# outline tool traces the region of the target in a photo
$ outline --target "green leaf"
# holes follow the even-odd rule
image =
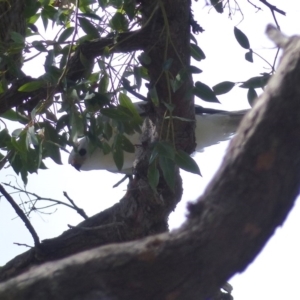
[[[102,77],[99,83],[99,93],[104,93],[102,94],[106,93],[109,85],[109,77],[107,73],[105,73]]]
[[[39,143],[39,142],[35,133],[34,126],[29,126],[27,130],[26,135],[27,146],[29,147],[30,144],[35,145],[33,146],[37,146]]]
[[[252,108],[253,105],[255,100],[256,100],[257,96],[257,94],[254,88],[249,88],[248,91],[247,96],[248,102]]]
[[[81,62],[85,70],[84,74],[85,78],[88,78],[90,75],[92,71],[94,64],[94,63],[93,59],[91,59],[87,57],[81,52],[80,51],[79,59],[80,57],[80,62]]]
[[[253,52],[250,48],[249,53],[248,51],[245,55],[245,59],[250,62],[252,63],[253,61]]]
[[[82,115],[77,111],[74,108],[71,112],[71,138],[73,142],[76,142],[78,138],[79,137],[83,135],[84,129],[84,124]]]
[[[36,90],[44,86],[45,82],[44,81],[34,80],[36,81],[32,81],[28,83],[26,83],[19,88],[18,91],[21,92],[31,92]]]
[[[33,47],[37,50],[41,52],[48,52],[46,48],[43,43],[44,42],[38,41],[33,41],[32,44]]]
[[[2,148],[6,147],[8,142],[10,142],[11,138],[11,136],[10,136],[8,131],[6,128],[0,131],[0,148]]]
[[[100,38],[99,31],[90,21],[85,18],[83,18],[79,17],[78,19],[80,26],[85,33],[87,34],[92,38]]]
[[[188,172],[189,172],[200,175],[201,176],[200,170],[199,167],[193,158],[191,157],[185,152],[181,150],[178,150],[175,155],[175,162],[179,167],[180,168]]]
[[[174,161],[175,155],[174,147],[169,143],[164,141],[159,141],[161,142],[157,142],[156,146],[155,146],[157,153],[159,156],[163,156],[168,158]]]
[[[246,89],[253,88],[263,88],[267,83],[271,76],[272,75],[266,74],[262,76],[259,76],[253,77],[248,80],[239,86],[239,87],[244,88],[248,88]]]
[[[64,42],[72,35],[74,31],[74,27],[68,27],[70,28],[66,28],[61,34],[58,39],[58,43],[60,43]]]
[[[133,20],[136,14],[135,11],[136,13],[136,6],[135,1],[129,0],[124,0],[124,3],[123,8],[130,20],[131,21]]]
[[[58,164],[62,164],[60,150],[60,143],[61,136],[59,136],[57,132],[50,123],[46,122],[44,124],[44,134],[45,140],[44,138],[43,146],[45,151],[45,155],[46,157],[50,157],[54,162]]]
[[[196,44],[197,46],[198,42],[194,35],[191,33],[190,36],[191,41],[195,44]]]
[[[123,150],[130,153],[134,153],[135,151],[135,147],[127,137],[123,135],[121,135],[121,146]]]
[[[115,8],[121,8],[122,4],[123,4],[123,0],[110,0],[108,1],[110,5],[111,5]]]
[[[203,71],[195,66],[191,65],[187,67],[187,72],[189,72],[193,74],[199,74],[203,72]]]
[[[181,87],[183,83],[187,81],[188,77],[188,74],[187,69],[183,68],[185,69],[180,70],[178,74],[176,76],[174,80],[170,80],[171,85],[173,93],[174,92],[175,92]]]
[[[125,94],[123,93],[119,93],[119,99],[120,105],[127,108],[132,114],[134,118],[135,123],[142,125],[143,120],[139,114],[136,108],[133,104],[129,97]]]
[[[85,98],[84,99],[87,110],[92,112],[96,112],[104,106],[108,104],[109,104],[110,101],[108,96],[105,94],[94,92],[90,94],[87,93]]]
[[[135,83],[137,87],[138,91],[140,89],[142,81],[142,70],[141,68],[143,67],[137,67],[135,66],[133,70],[134,74]]]
[[[93,19],[100,21],[102,21],[102,18],[96,14],[91,12],[87,12],[85,13],[81,13],[77,15],[79,16]]]
[[[155,163],[153,163],[149,165],[148,171],[147,175],[148,181],[152,189],[155,191],[159,181],[159,172],[157,168]]]
[[[203,100],[209,102],[213,102],[220,103],[214,92],[211,90],[212,89],[203,83],[198,81],[195,84],[195,86],[192,91],[193,91],[193,94]]]
[[[163,101],[164,106],[165,105],[169,112],[173,112],[175,108],[175,104],[171,103],[166,103],[168,102]],[[164,118],[167,119],[168,115],[167,117]]]
[[[24,16],[26,19],[31,17],[35,15],[41,6],[41,3],[39,1],[33,0],[26,0],[26,5],[24,5]],[[13,4],[11,5],[15,5],[17,4]]]
[[[13,31],[11,32],[10,33],[11,37],[14,42],[20,44],[24,44],[25,39],[24,39],[23,35],[20,34],[20,33]]]
[[[63,128],[67,126],[67,128],[70,124],[70,118],[69,114],[65,114],[61,116],[58,120],[56,124],[56,132],[60,132]]]
[[[52,67],[55,61],[55,57],[54,52],[53,50],[50,50],[46,56],[45,62],[44,65],[46,72],[48,71],[50,67]]]
[[[151,58],[144,52],[142,52],[138,57],[138,58],[141,63],[141,64],[148,65],[151,63]]]
[[[203,59],[207,58],[206,57],[204,53],[200,47],[198,45],[194,44],[190,44],[191,55],[195,60],[200,61]]]
[[[107,140],[108,140],[112,137],[113,133],[113,129],[109,122],[104,122],[104,124],[103,133],[104,133]]]
[[[15,153],[10,161],[10,163],[16,174],[19,174],[23,166],[21,158],[19,154],[17,153]]]
[[[12,109],[11,109],[9,110],[8,110],[2,114],[0,116],[2,118],[13,121],[18,121],[23,124],[25,124],[29,122],[30,121],[29,118],[26,117],[17,112]]]
[[[123,110],[116,108],[103,108],[102,110],[101,108],[101,113],[106,116],[112,119],[119,121],[131,121],[132,119],[132,115],[129,113]]]
[[[118,135],[115,135],[114,141],[112,149],[113,158],[116,165],[119,171],[122,169],[124,162],[124,154],[122,148],[122,135],[120,134],[116,134]]]
[[[62,164],[61,157],[60,149],[58,145],[50,141],[46,141],[43,145],[46,152],[46,156],[51,158],[54,162],[61,165]]]
[[[222,82],[214,86],[213,85],[213,90],[216,95],[224,94],[230,91],[235,85],[235,83],[233,82],[227,81],[223,81],[225,82]]]
[[[248,39],[246,35],[239,29],[236,27],[234,27],[234,34],[236,39],[240,45],[242,47],[246,49],[249,49],[250,48],[250,44]]]
[[[151,155],[149,160],[149,164],[152,164],[157,157],[158,156],[158,152],[156,147],[154,147],[151,153]]]
[[[221,0],[210,0],[212,5],[218,13],[223,13],[223,1]]]
[[[174,161],[164,156],[159,156],[159,164],[163,174],[163,176],[167,184],[171,190],[172,191],[174,192],[175,186],[175,165]]]
[[[109,0],[98,0],[98,2],[101,8],[104,9],[106,8],[109,2]]]
[[[23,129],[24,128],[18,128],[20,129],[15,129],[12,133],[12,137],[17,138],[15,137],[20,137],[18,136],[22,133]]]
[[[112,151],[110,146],[107,142],[103,141],[102,144],[102,150],[104,154],[105,155],[106,155]]]
[[[127,31],[128,27],[128,22],[126,18],[122,13],[118,12],[115,13],[115,14],[109,22],[110,25],[112,29],[117,31],[122,32]]]
[[[149,95],[153,104],[156,106],[157,106],[159,105],[159,101],[156,89],[156,87],[152,87],[154,88],[150,88],[149,91]]]

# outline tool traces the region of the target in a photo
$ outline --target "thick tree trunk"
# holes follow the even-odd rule
[[[207,299],[229,278],[237,272],[241,272],[257,255],[278,226],[283,223],[299,192],[300,182],[300,142],[299,138],[300,128],[300,90],[297,85],[300,80],[300,38],[293,38],[290,43],[284,43],[285,53],[276,75],[271,79],[265,92],[259,99],[253,109],[243,121],[227,152],[224,162],[203,196],[199,198],[196,204],[190,205],[190,214],[187,221],[182,228],[171,233],[166,233],[129,243],[108,245],[84,252],[56,262],[45,264],[0,285],[0,300],[11,299],[131,299]],[[270,28],[268,33],[275,33]]]

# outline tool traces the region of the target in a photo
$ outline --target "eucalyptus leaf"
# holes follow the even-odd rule
[[[161,142],[157,142],[156,147],[155,145],[157,152],[158,156],[163,156],[168,158],[172,160],[174,160],[175,156],[175,151],[173,146],[169,143],[165,141],[159,141]]]
[[[258,96],[254,88],[249,88],[248,91],[247,96],[248,102],[252,108],[253,105],[255,100]]]
[[[234,34],[236,39],[240,45],[242,47],[246,49],[249,49],[250,48],[250,44],[248,39],[246,35],[239,29],[236,27],[234,27]]]
[[[190,44],[191,54],[191,55],[195,60],[200,61],[203,59],[207,58],[206,57],[204,53],[200,47],[198,45],[194,44]]]
[[[162,171],[164,180],[165,180],[170,189],[170,190],[174,192],[175,188],[175,165],[174,161],[164,156],[159,156],[159,165]]]
[[[159,172],[157,168],[155,163],[153,163],[149,165],[147,175],[148,181],[151,187],[155,192],[159,181]]]
[[[78,20],[81,27],[84,32],[92,38],[100,38],[99,31],[90,21],[85,18],[81,17],[78,17]]]
[[[37,90],[45,85],[45,82],[43,81],[36,80],[34,81],[33,81],[26,83],[19,88],[18,91],[21,92],[31,92]]]
[[[188,172],[189,172],[200,175],[201,176],[200,170],[199,167],[193,158],[185,152],[181,150],[178,150],[175,155],[175,162],[178,166],[180,168]]]
[[[73,27],[68,27],[70,28],[66,28],[61,34],[58,39],[58,43],[61,43],[66,41],[73,33],[75,28]]]
[[[219,103],[219,101],[212,89],[205,84],[201,82],[197,81],[195,84],[195,86],[192,91],[193,91],[193,94],[203,100],[208,102],[212,102]]]
[[[122,148],[122,138],[121,134],[117,134],[115,137],[112,149],[113,158],[116,165],[118,169],[118,170],[122,170],[122,169],[124,162],[124,154]]]
[[[227,81],[223,81],[225,82],[222,82],[214,86],[213,85],[213,90],[216,95],[224,94],[230,91],[235,85],[235,83],[233,82]]]

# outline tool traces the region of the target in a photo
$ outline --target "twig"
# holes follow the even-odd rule
[[[282,10],[279,9],[275,6],[269,3],[268,1],[264,0],[258,0],[267,6],[268,7],[269,7],[272,12],[276,11],[276,12],[285,16],[286,16],[286,13]]]
[[[84,219],[88,219],[88,217],[84,211],[84,210],[78,207],[72,199],[68,196],[67,192],[64,191],[63,194],[69,201],[72,205],[73,207]]]
[[[38,246],[40,243],[39,238],[33,227],[28,219],[24,213],[19,207],[13,199],[6,191],[2,185],[0,183],[0,191],[7,200],[12,206],[17,214],[22,220],[25,224],[26,228],[27,227],[33,238],[35,246]]]
[[[33,247],[26,244],[20,243],[14,242],[16,243],[12,243],[19,246],[24,246],[29,248],[33,248]]]
[[[78,214],[79,214],[85,219],[89,218],[88,217],[84,211],[84,210],[78,207],[74,202],[74,201],[71,202],[69,198],[66,198],[70,201],[72,205],[66,203],[62,201],[57,200],[50,198],[45,198],[38,195],[34,193],[28,191],[22,190],[24,189],[19,188],[7,183],[3,183],[3,184],[12,188],[18,191],[19,192],[24,193],[28,195],[30,195],[36,198],[36,200],[40,200],[53,202],[57,205],[59,204],[64,205],[72,209],[76,210]]]

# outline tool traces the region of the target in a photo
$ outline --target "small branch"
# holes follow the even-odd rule
[[[279,9],[275,6],[269,3],[268,1],[264,0],[260,0],[260,2],[261,2],[268,7],[269,7],[272,12],[276,11],[276,12],[285,16],[286,16],[286,13],[282,10]]]
[[[12,206],[17,214],[22,220],[25,224],[32,236],[36,247],[40,244],[38,235],[37,234],[35,231],[35,230],[28,219],[24,213],[19,207],[13,199],[6,191],[2,185],[0,183],[0,191],[7,200]]]
[[[33,248],[33,247],[26,244],[20,243],[14,242],[16,243],[12,243],[19,246],[24,246],[29,248]]]
[[[83,209],[79,208],[72,199],[68,196],[67,192],[63,192],[63,195],[69,200],[73,207],[78,213],[79,214],[85,219],[88,219],[88,217]]]
[[[246,1],[251,4],[253,7],[257,9],[257,11],[263,10],[262,9],[253,3],[249,0]]]
[[[38,200],[49,201],[55,203],[55,205],[63,205],[68,207],[69,208],[73,209],[80,215],[85,219],[89,218],[88,217],[84,211],[84,210],[80,208],[76,205],[72,199],[70,199],[66,193],[67,192],[64,192],[64,196],[70,201],[72,205],[70,205],[62,201],[57,200],[50,198],[45,198],[40,196],[36,194],[22,189],[14,186],[10,184],[4,183],[3,184],[5,185],[16,190],[21,193],[26,193],[24,194],[29,195],[35,197],[37,201]]]

